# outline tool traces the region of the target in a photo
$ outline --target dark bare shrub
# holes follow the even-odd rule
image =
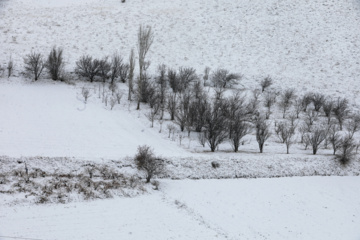
[[[360,127],[360,114],[358,113],[355,114],[354,113],[346,124],[346,127],[351,137],[353,137],[356,132],[359,131]]]
[[[276,103],[276,99],[277,95],[276,92],[266,92],[264,98],[264,105],[267,109],[266,115],[266,119],[270,119],[269,118],[272,112],[271,110],[272,106]]]
[[[8,74],[7,73],[8,78],[11,76],[13,71],[14,65],[12,57],[10,57],[10,61],[9,59],[7,66],[7,70]]]
[[[314,156],[316,154],[319,148],[320,144],[324,141],[327,136],[327,132],[326,129],[318,127],[317,127],[310,132],[306,134],[305,134],[304,138],[305,137],[304,141],[307,141],[312,147]]]
[[[333,112],[335,117],[338,121],[340,128],[341,131],[342,129],[343,123],[348,116],[349,112],[348,100],[345,98],[341,98],[339,97],[335,103],[334,107],[333,108]]]
[[[130,54],[129,61],[129,69],[128,86],[128,100],[131,101],[132,99],[132,94],[134,91],[134,83],[133,85],[134,78],[135,60],[134,50],[132,49]]]
[[[64,65],[63,56],[63,49],[61,48],[57,48],[54,46],[48,56],[47,61],[45,65],[53,81],[54,80],[59,80],[63,70]]]
[[[193,82],[198,79],[198,77],[194,68],[190,67],[180,67],[178,77],[179,85],[179,91],[182,92],[188,88],[192,82]]]
[[[312,102],[313,97],[313,93],[307,93],[302,97],[302,101],[303,111],[306,112],[307,110],[308,105]]]
[[[265,77],[262,81],[261,79],[260,85],[262,90],[262,92],[264,92],[266,88],[270,87],[273,83],[273,81],[271,77],[269,76]]]
[[[206,120],[205,118],[206,123],[205,128],[204,134],[205,132],[205,137],[209,145],[212,152],[216,150],[217,146],[225,140],[227,136],[227,130],[228,132],[227,126],[228,126],[226,117],[224,113],[224,106],[222,102],[220,101],[215,101],[215,102],[209,109],[206,114]]]
[[[258,143],[259,147],[260,153],[263,153],[263,148],[266,141],[271,135],[271,133],[269,129],[269,125],[268,125],[263,117],[259,116],[256,120],[255,123],[256,135],[256,139]]]
[[[325,96],[323,94],[319,93],[314,93],[312,97],[312,102],[314,106],[314,110],[318,112],[319,112],[325,101]]]
[[[285,118],[286,114],[286,113],[291,106],[295,97],[295,89],[291,88],[292,89],[287,89],[281,93],[279,103],[278,101],[279,106],[282,110],[283,114],[283,118]]]
[[[43,56],[41,53],[31,52],[31,53],[27,55],[24,59],[25,68],[26,72],[34,76],[34,80],[37,81],[40,77],[43,70],[45,66],[45,64]]]
[[[148,62],[145,62],[145,58],[153,42],[154,38],[153,32],[151,27],[146,27],[142,25],[139,26],[138,35],[137,47],[138,51],[139,71],[140,74],[137,83],[138,90],[137,109],[138,111],[140,108],[140,103],[142,99],[141,95],[144,91],[142,89],[143,85],[144,87],[143,81],[146,81],[147,76],[146,76],[145,72],[149,64]]]
[[[113,85],[115,82],[116,78],[120,77],[121,71],[123,65],[122,61],[123,61],[122,57],[118,54],[114,54],[112,57],[110,65],[109,73],[108,77],[109,75],[111,85]],[[126,74],[127,76],[127,73]],[[126,79],[126,76],[125,77]]]
[[[216,87],[224,88],[228,87],[230,88],[234,85],[238,84],[240,80],[241,80],[243,76],[240,74],[234,73],[230,73],[228,70],[224,69],[217,69],[213,74],[212,79],[213,85]]]
[[[180,91],[180,83],[178,78],[177,71],[174,69],[169,68],[167,72],[167,77],[169,82],[170,88],[174,91],[172,92],[176,93]]]
[[[104,57],[103,59],[99,60],[99,70],[98,75],[102,80],[104,83],[110,76],[111,69],[111,65],[108,61],[108,57]]]
[[[158,158],[156,158],[154,154],[152,149],[148,146],[147,145],[143,145],[138,147],[138,151],[134,158],[136,166],[137,166],[139,170],[141,170],[145,171],[146,177],[146,183],[149,183],[152,177],[159,174],[164,173],[165,169],[164,161]]]
[[[341,141],[341,137],[339,131],[339,129],[337,125],[333,125],[329,127],[329,129],[327,137],[327,141],[332,145],[333,151],[333,155],[335,155],[337,150],[340,148]]]
[[[278,137],[282,143],[285,143],[287,151],[287,154],[289,154],[289,149],[291,145],[295,142],[294,139],[296,127],[296,125],[292,123],[293,124],[286,122],[280,122],[276,124],[275,131]]]
[[[84,87],[82,88],[82,92],[81,92],[84,99],[84,103],[86,104],[88,99],[89,98],[91,94],[90,95],[90,90],[88,88]]]
[[[243,116],[236,116],[235,119],[235,121],[231,124],[232,130],[230,138],[230,141],[232,145],[234,152],[237,152],[239,148],[242,138],[251,132],[251,126],[241,118],[243,118]]]
[[[350,133],[345,136],[341,138],[339,146],[339,152],[337,155],[338,160],[344,165],[348,163],[354,158],[355,154],[356,145]]]
[[[175,120],[176,111],[178,106],[176,94],[174,93],[170,93],[167,99],[168,99],[167,108],[168,111],[170,115],[170,120]]]
[[[220,166],[220,164],[216,161],[212,161],[211,164],[214,169],[221,167]]]
[[[90,56],[86,55],[88,56],[83,55],[80,59],[80,60],[76,62],[76,64],[75,73],[79,76],[86,78],[91,82],[93,82],[96,75],[97,76],[99,74],[100,68],[100,61],[96,59],[94,59]]]
[[[335,105],[335,102],[331,99],[325,99],[324,103],[323,104],[323,110],[328,120],[328,124],[330,124],[331,120],[332,112]]]
[[[210,68],[211,67],[207,67],[204,69],[203,84],[205,87],[206,85],[206,84],[209,78]]]

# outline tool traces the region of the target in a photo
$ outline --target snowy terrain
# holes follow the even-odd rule
[[[171,67],[194,67],[200,75],[207,65],[213,70],[220,67],[244,74],[240,87],[246,89],[259,88],[259,80],[268,75],[275,79],[274,88],[294,87],[300,92],[314,91],[348,98],[352,107],[359,109],[360,71],[360,2],[355,0],[275,1],[233,1],[225,0],[203,1],[127,0],[125,4],[118,0],[79,0],[75,1],[35,0],[0,0],[0,67],[5,67],[11,56],[15,63],[14,76],[7,78],[5,73],[0,74],[0,212],[0,240],[15,237],[42,239],[313,239],[360,239],[360,160],[358,156],[346,167],[335,160],[331,149],[321,148],[315,157],[300,144],[294,144],[287,155],[285,147],[273,135],[266,144],[264,153],[260,154],[253,134],[248,135],[238,153],[233,153],[229,142],[222,143],[215,153],[200,145],[195,134],[176,132],[169,135],[166,128],[169,120],[150,128],[150,122],[145,116],[149,108],[143,104],[141,112],[135,110],[135,103],[126,101],[126,84],[119,84],[119,89],[125,93],[121,101],[112,109],[104,104],[100,95],[107,87],[97,83],[91,84],[72,79],[70,84],[43,79],[35,82],[23,77],[23,57],[34,49],[46,55],[54,45],[64,48],[67,71],[72,72],[79,57],[86,54],[101,58],[117,51],[127,59],[132,48],[136,49],[137,26],[144,24],[151,26],[156,37],[147,58],[152,62],[148,71],[155,73],[156,65],[164,63]],[[110,193],[95,191],[96,200],[90,201],[75,191],[69,193],[64,204],[58,204],[57,194],[64,195],[63,188],[56,190],[47,204],[37,205],[40,189],[63,180],[63,175],[72,174],[70,184],[74,186],[88,174],[89,166],[99,169],[106,166],[113,170],[122,185]],[[132,159],[138,146],[148,144],[167,164],[167,173],[159,176],[160,191],[153,190],[154,186],[137,183],[133,190],[128,187],[143,174],[136,169]],[[24,181],[25,163],[31,173],[40,169],[46,172],[46,177],[31,178],[31,184]],[[89,88],[92,93],[86,105],[80,91],[83,87]],[[215,170],[210,163],[215,160],[221,165]]]

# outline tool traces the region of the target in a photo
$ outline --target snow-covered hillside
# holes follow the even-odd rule
[[[137,29],[140,24],[152,25],[155,35],[155,40],[148,55],[151,64],[150,69],[154,70],[158,64],[164,63],[172,67],[189,66],[194,67],[201,73],[207,65],[213,69],[222,67],[245,74],[244,84],[248,86],[268,75],[274,78],[279,87],[295,87],[300,90],[321,90],[346,94],[351,101],[356,100],[360,87],[359,77],[360,69],[360,41],[359,26],[360,2],[355,0],[336,1],[332,0],[296,1],[289,0],[275,1],[237,1],[219,0],[209,1],[199,0],[191,1],[175,0],[171,1],[157,0],[130,0],[122,4],[120,0],[101,1],[97,0],[62,1],[46,0],[33,1],[25,0],[0,1],[0,44],[0,63],[5,63],[12,55],[18,71],[22,71],[22,58],[33,49],[47,54],[53,45],[63,47],[68,70],[72,71],[76,61],[82,54],[89,54],[95,57],[102,57],[118,51],[128,59],[131,48],[136,48]]]
[[[11,57],[14,62],[14,74],[10,78],[0,73],[0,239],[16,238],[39,239],[224,239],[360,239],[360,160],[358,154],[349,165],[342,165],[335,159],[330,148],[321,148],[316,156],[297,142],[292,145],[288,155],[285,147],[273,134],[266,143],[264,153],[260,154],[254,133],[246,135],[238,153],[234,153],[229,142],[222,143],[214,154],[199,143],[195,131],[189,135],[178,130],[169,134],[167,127],[171,122],[166,114],[164,122],[156,121],[152,129],[146,115],[150,108],[143,103],[140,111],[136,110],[136,103],[126,100],[127,85],[119,82],[118,89],[124,94],[120,102],[112,109],[105,105],[102,93],[111,94],[106,84],[82,82],[73,73],[69,82],[55,82],[45,77],[36,82],[24,77],[24,57],[33,50],[47,55],[53,46],[63,47],[66,64],[65,69],[69,74],[74,71],[75,63],[83,54],[99,58],[118,52],[127,60],[132,48],[136,50],[137,32],[140,24],[151,25],[155,38],[146,59],[151,61],[149,73],[154,74],[159,63],[173,68],[194,67],[200,75],[207,66],[214,70],[221,67],[244,75],[240,87],[246,91],[259,87],[259,81],[268,75],[274,79],[274,89],[293,87],[300,94],[310,91],[319,92],[335,97],[346,96],[352,109],[359,109],[360,97],[360,2],[356,0],[302,0],[237,1],[225,0],[126,0],[125,4],[118,0],[0,0],[0,68],[4,68]],[[137,169],[132,158],[140,145],[150,145],[166,164],[167,172],[158,176],[160,191],[153,190],[157,184],[139,184],[144,174]],[[85,105],[82,93],[83,86],[90,91],[90,97]],[[44,192],[49,200],[47,204],[37,205]],[[212,168],[212,161],[219,163],[219,168]],[[279,110],[270,121],[272,127]],[[86,201],[86,193],[93,199],[99,200]]]

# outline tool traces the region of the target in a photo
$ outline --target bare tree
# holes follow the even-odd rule
[[[341,131],[342,129],[343,123],[348,116],[349,112],[348,100],[345,98],[341,98],[339,97],[335,103],[333,110],[334,115],[338,121],[340,128]]]
[[[146,183],[149,183],[152,177],[155,175],[161,174],[165,172],[165,165],[164,161],[156,157],[155,156],[152,149],[148,146],[146,145],[142,145],[144,146],[139,146],[138,149],[137,153],[135,156],[134,160],[136,165],[139,170],[141,170],[145,171],[146,175]]]
[[[135,64],[135,59],[134,50],[132,49],[130,54],[129,61],[129,72],[128,89],[128,100],[131,101],[132,99],[132,94],[134,90],[133,87],[134,74]]]
[[[169,84],[174,93],[180,92],[180,83],[178,78],[177,71],[174,69],[169,68],[167,72],[167,76],[168,78]]]
[[[26,55],[26,57],[24,59],[25,69],[29,74],[33,74],[34,76],[34,80],[37,81],[41,75],[42,72],[45,66],[43,55],[41,53],[31,52],[30,54]]]
[[[204,80],[203,85],[206,86],[206,83],[208,80],[209,79],[210,67],[205,67],[204,71],[203,82]]]
[[[226,118],[224,115],[222,103],[221,101],[215,101],[215,102],[210,108],[207,112],[206,117],[205,133],[205,137],[209,145],[212,152],[216,150],[217,146],[225,140],[227,136],[227,127]]]
[[[307,110],[308,105],[312,103],[313,95],[313,93],[305,93],[307,94],[303,95],[302,100],[303,111],[306,112]]]
[[[263,80],[262,79],[260,83],[262,90],[262,92],[264,92],[266,88],[270,87],[273,83],[273,81],[271,77],[269,76],[265,77]]]
[[[288,155],[289,153],[289,149],[291,145],[295,142],[294,139],[295,132],[296,128],[296,125],[294,124],[290,124],[287,122],[280,122],[276,124],[275,131],[278,137],[282,142],[286,144],[287,152]]]
[[[123,66],[123,60],[121,56],[119,54],[115,53],[116,54],[113,54],[110,65],[109,73],[110,83],[112,85],[116,84],[115,83],[116,77],[117,79],[120,75],[121,70]]]
[[[350,136],[353,137],[356,132],[359,131],[360,127],[360,114],[358,113],[354,114],[353,114],[350,119],[346,124],[346,127],[348,131]]]
[[[269,128],[269,126],[266,122],[265,118],[264,118],[260,116],[256,119],[255,123],[256,135],[256,139],[258,143],[259,147],[260,153],[263,153],[263,148],[266,141],[271,135]]]
[[[340,143],[339,152],[337,155],[337,157],[341,163],[345,165],[346,164],[350,162],[353,158],[355,154],[356,145],[351,134],[347,134],[347,135],[341,138]]]
[[[167,109],[170,115],[170,120],[175,120],[175,116],[177,108],[177,97],[175,93],[170,93],[168,97]]]
[[[8,75],[7,73],[9,79],[10,75],[11,76],[13,71],[14,65],[12,57],[10,55],[10,60],[8,62],[7,67]]]
[[[266,119],[270,119],[269,118],[272,112],[271,111],[272,106],[276,103],[276,99],[277,95],[276,92],[268,91],[270,92],[266,92],[264,98],[264,105],[267,109],[266,115]]]
[[[323,94],[319,93],[314,93],[312,96],[312,102],[314,106],[314,110],[317,112],[319,112],[325,101],[325,96]]]
[[[291,88],[292,89],[287,89],[281,93],[280,97],[280,101],[278,102],[279,106],[282,110],[283,114],[283,118],[285,118],[287,110],[289,109],[292,104],[293,100],[295,96],[295,89]]]
[[[333,155],[335,155],[337,150],[339,149],[341,142],[341,137],[339,133],[339,130],[337,125],[331,125],[328,132],[327,139],[331,144],[333,149]]]
[[[243,116],[241,115],[237,115],[231,125],[232,129],[230,139],[234,152],[237,152],[239,148],[240,144],[242,138],[251,132],[251,128],[249,124],[243,120]]]
[[[230,88],[241,80],[243,76],[241,74],[233,73],[229,73],[229,71],[225,69],[218,69],[213,73],[212,80],[212,81],[215,87],[219,87],[223,88],[230,87]]]
[[[110,77],[111,68],[111,64],[108,61],[108,57],[107,56],[100,60],[99,61],[99,70],[98,75],[102,80],[105,84],[106,80]]]
[[[153,42],[154,38],[154,36],[151,27],[146,27],[142,25],[139,26],[138,35],[137,47],[138,51],[139,69],[140,76],[139,76],[137,85],[138,89],[138,99],[137,110],[141,109],[140,108],[141,96],[139,95],[143,92],[141,88],[144,84],[142,83],[145,79],[144,73],[146,70],[148,64],[145,61],[146,54],[147,54]]]
[[[164,114],[166,101],[166,91],[167,85],[166,70],[166,66],[163,64],[158,66],[158,71],[159,75],[157,78],[158,89],[158,93],[160,100],[160,106],[161,114],[160,119],[162,119]]]
[[[82,77],[89,78],[87,79],[91,82],[93,82],[95,77],[99,74],[100,68],[100,61],[96,59],[94,59],[90,56],[86,55],[88,56],[83,55],[80,59],[80,60],[76,62],[76,66],[75,71],[76,74]]]
[[[60,76],[62,73],[64,65],[63,56],[63,49],[61,48],[57,48],[54,46],[48,56],[47,62],[46,62],[45,66],[47,69],[52,79],[52,80],[56,80],[60,79]]]
[[[326,129],[325,129],[318,127],[314,129],[313,128],[312,132],[307,133],[304,137],[305,137],[304,141],[307,141],[312,147],[314,156],[316,154],[321,143],[326,139],[327,133]]]
[[[151,128],[155,127],[154,126],[154,121],[159,112],[160,108],[160,104],[158,100],[151,109],[150,107],[150,111],[146,114],[146,116],[151,122]]]
[[[178,75],[179,87],[179,91],[182,92],[188,88],[191,83],[198,79],[198,77],[194,68],[188,67],[180,67]]]
[[[330,124],[331,120],[331,118],[334,106],[335,106],[335,102],[331,99],[325,99],[324,103],[323,104],[323,110],[328,120],[328,124]]]

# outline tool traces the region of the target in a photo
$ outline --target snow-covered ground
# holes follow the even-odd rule
[[[360,212],[359,177],[323,177],[301,178],[260,179],[214,180],[203,180],[161,181],[160,192],[155,191],[151,194],[132,198],[119,198],[97,201],[59,205],[29,205],[5,207],[1,206],[0,217],[0,236],[13,236],[26,238],[59,240],[68,239],[159,239],[268,239],[319,239],[336,240],[340,239],[355,240],[359,239]]]
[[[0,65],[4,68],[11,55],[15,65],[14,76],[8,79],[0,75],[0,157],[0,200],[0,228],[0,239],[4,240],[13,237],[46,239],[182,239],[360,239],[360,233],[360,167],[358,155],[348,166],[342,166],[334,160],[331,149],[320,149],[316,156],[299,144],[292,145],[289,155],[285,154],[285,145],[279,143],[273,135],[265,145],[265,154],[260,154],[253,134],[247,136],[238,153],[232,153],[230,143],[221,144],[214,154],[199,144],[194,133],[190,136],[177,132],[168,137],[167,128],[168,120],[161,125],[157,120],[153,129],[145,115],[149,108],[143,104],[141,111],[135,111],[135,104],[126,101],[126,85],[120,83],[118,88],[125,93],[121,102],[112,109],[104,104],[99,96],[103,86],[99,84],[89,84],[73,79],[74,85],[46,80],[35,82],[23,78],[23,57],[32,51],[38,51],[46,55],[54,45],[64,48],[67,71],[71,72],[80,56],[87,54],[97,57],[106,56],[118,51],[127,59],[131,49],[136,49],[137,26],[144,24],[151,26],[156,37],[147,57],[151,62],[149,72],[154,73],[157,65],[164,63],[171,67],[192,66],[201,74],[206,65],[214,69],[221,67],[244,74],[241,87],[252,90],[264,76],[270,75],[274,80],[274,88],[294,87],[299,92],[318,91],[335,96],[346,96],[354,107],[359,104],[360,44],[360,2],[353,0],[276,1],[180,0],[127,0],[125,4],[118,0],[79,0],[75,1],[35,0],[0,0]],[[149,190],[134,198],[116,197],[112,199],[84,201],[75,197],[72,203],[35,205],[31,198],[24,199],[24,194],[11,194],[2,192],[17,186],[2,183],[4,174],[11,174],[15,171],[24,171],[25,161],[30,172],[37,168],[56,174],[83,171],[86,164],[108,165],[121,173],[139,176],[131,159],[139,145],[147,144],[167,162],[168,173],[161,176],[160,191]],[[84,86],[90,89],[91,97],[86,105],[80,90]],[[318,175],[331,177],[273,178],[288,176],[313,176]],[[213,169],[210,163],[216,159],[221,168]],[[216,178],[239,178],[243,179],[221,180]],[[214,178],[195,181],[185,179]]]

